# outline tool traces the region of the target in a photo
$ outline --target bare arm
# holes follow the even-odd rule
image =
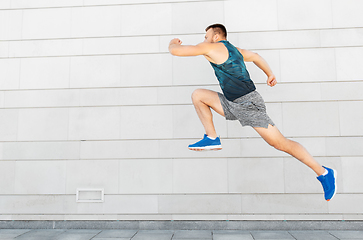
[[[276,82],[276,78],[268,64],[259,54],[246,50],[238,48],[238,49],[241,53],[243,56],[245,61],[248,62],[252,62],[262,70],[266,74],[268,78],[267,83],[271,87],[276,85],[277,81]]]
[[[194,46],[195,45],[181,45],[182,43],[180,39],[174,38],[176,39],[171,40],[170,44],[169,45],[169,51],[172,55],[177,56],[190,56],[207,55],[211,49],[212,48],[211,44],[207,43],[204,43],[204,42]]]

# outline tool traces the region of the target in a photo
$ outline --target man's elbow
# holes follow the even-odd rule
[[[253,53],[252,55],[252,59],[255,60],[261,59],[260,58],[261,56],[257,53]]]
[[[169,52],[174,56],[179,56],[178,53],[178,51],[174,49],[169,49]]]
[[[263,58],[257,53],[253,53],[253,55],[251,57],[251,61],[254,62],[258,62]]]

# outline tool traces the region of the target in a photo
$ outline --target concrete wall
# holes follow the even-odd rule
[[[76,219],[149,220],[220,220],[363,219],[363,110],[363,28],[362,1],[350,0],[245,0],[241,1],[123,0],[1,0],[0,8],[0,220],[69,220]],[[203,41],[205,27],[216,22],[225,24],[229,32],[229,40],[237,46],[257,52],[267,60],[277,77],[279,84],[271,89],[265,83],[266,77],[254,64],[247,64],[252,77],[265,100],[269,114],[284,135],[303,144],[320,163],[338,170],[338,195],[329,203],[324,200],[322,188],[311,170],[293,158],[268,146],[251,128],[241,128],[238,122],[227,122],[220,116],[215,116],[216,127],[224,147],[222,151],[201,153],[189,151],[186,146],[201,138],[204,132],[191,103],[190,94],[197,88],[219,89],[211,67],[203,57],[185,58],[172,57],[167,50],[169,41],[175,37],[181,38],[185,44],[196,44]],[[76,202],[76,189],[104,189],[104,202]],[[98,192],[81,192],[78,197],[83,200],[98,198]]]

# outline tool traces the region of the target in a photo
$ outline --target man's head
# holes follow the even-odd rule
[[[208,26],[206,29],[205,41],[203,42],[208,42],[212,43],[217,42],[222,40],[226,40],[227,34],[227,32],[225,26],[221,24],[215,24]]]

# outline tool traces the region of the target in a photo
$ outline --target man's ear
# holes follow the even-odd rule
[[[219,39],[219,34],[215,34],[213,37],[214,42],[217,42]]]

